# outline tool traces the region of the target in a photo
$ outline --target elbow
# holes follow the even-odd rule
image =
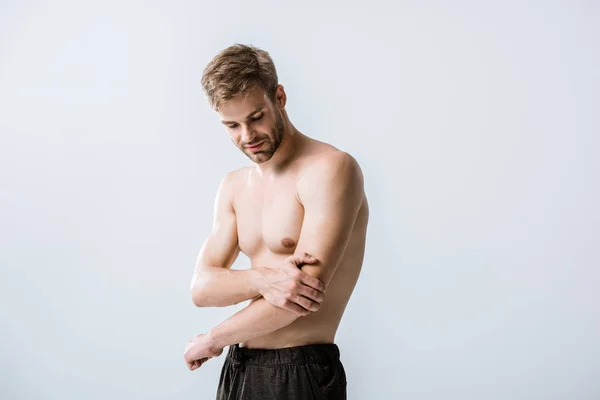
[[[213,290],[209,290],[209,288],[207,285],[203,285],[201,281],[192,286],[191,291],[191,295],[193,304],[197,307],[220,307],[230,305],[230,303],[224,302],[222,298]]]
[[[207,296],[204,295],[204,294],[197,290],[192,290],[192,294],[191,295],[193,304],[197,307],[207,307],[211,306],[207,300]]]
[[[205,307],[205,306],[202,300],[202,299],[203,298],[193,291],[192,292],[192,301],[194,305],[194,306],[199,307]]]
[[[200,282],[195,282],[191,287],[191,296],[193,304],[197,307],[205,307],[209,306],[208,301],[208,297],[204,290],[202,290],[202,286],[198,284]]]
[[[206,274],[200,267],[196,267],[196,272],[192,280],[190,289],[191,293],[192,303],[197,307],[206,307],[215,306],[212,303],[212,297],[215,293],[211,293],[210,289],[211,285],[210,280],[210,275]]]

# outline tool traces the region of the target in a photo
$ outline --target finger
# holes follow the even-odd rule
[[[306,255],[302,258],[302,262],[307,263],[314,263],[318,262],[318,259],[311,255]]]
[[[319,310],[320,306],[320,304],[313,301],[303,296],[299,295],[300,296],[296,296],[294,300],[296,304],[307,310],[314,312]]]
[[[293,255],[289,257],[288,258],[287,260],[296,267],[303,262],[305,256],[303,255],[297,254],[299,255]]]
[[[300,286],[302,287],[298,290],[298,294],[308,298],[311,300],[321,304],[324,298],[324,294],[323,293],[308,286]]]
[[[188,363],[189,368],[193,371],[194,370],[200,367],[207,359],[208,358],[204,358],[204,359],[195,360],[191,362]]]
[[[289,259],[287,260],[296,265],[301,264],[306,262],[311,263],[318,261],[315,257],[305,252],[304,254],[299,254],[293,255],[288,258]]]
[[[323,293],[325,293],[325,288],[326,290],[324,283],[318,279],[309,275],[305,273],[303,273],[301,280],[301,282],[310,287]]]
[[[289,302],[286,302],[283,308],[284,308],[297,314],[301,316],[305,316],[309,314],[310,312],[309,310],[305,309],[297,304],[293,302],[287,301]]]

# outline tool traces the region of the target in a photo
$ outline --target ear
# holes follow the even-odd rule
[[[275,93],[277,105],[282,111],[286,108],[285,107],[287,98],[283,85],[279,84],[276,89],[276,95]]]

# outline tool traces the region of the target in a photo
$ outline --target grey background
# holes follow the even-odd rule
[[[222,175],[249,162],[232,144],[200,90],[202,68],[218,51],[236,42],[253,44],[270,51],[288,95],[289,117],[301,131],[355,155],[363,169],[372,210],[364,269],[336,337],[349,380],[349,399],[600,399],[599,192],[600,5],[595,1],[531,2],[370,2],[285,5],[275,2],[111,1],[98,2],[0,2],[0,158],[1,276],[0,398],[9,399],[213,399],[223,356],[190,373],[182,357],[187,339],[203,333],[245,305],[216,309],[195,309],[188,292],[196,255],[210,229],[214,196]],[[242,254],[234,267],[249,267]]]

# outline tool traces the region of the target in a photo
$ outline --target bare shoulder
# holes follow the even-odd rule
[[[247,166],[229,172],[222,178],[220,183],[219,190],[219,195],[225,197],[232,205],[234,204],[235,194],[239,191],[241,186],[246,179],[248,175],[251,171],[252,167]]]
[[[349,153],[338,149],[332,146],[328,145],[328,147],[321,151],[308,157],[305,164],[301,175],[302,179],[308,178],[311,180],[319,176],[335,178],[341,178],[345,177],[349,179],[357,179],[362,183],[364,179],[361,168],[357,160]]]
[[[234,186],[242,182],[246,179],[253,169],[253,166],[245,166],[228,172],[223,179],[223,182],[228,185]]]
[[[349,153],[332,147],[318,152],[317,152],[306,159],[298,180],[298,191],[300,196],[304,193],[312,191],[316,188],[323,190],[344,190],[346,193],[351,192],[360,197],[364,196],[364,177],[360,166],[357,160]]]

